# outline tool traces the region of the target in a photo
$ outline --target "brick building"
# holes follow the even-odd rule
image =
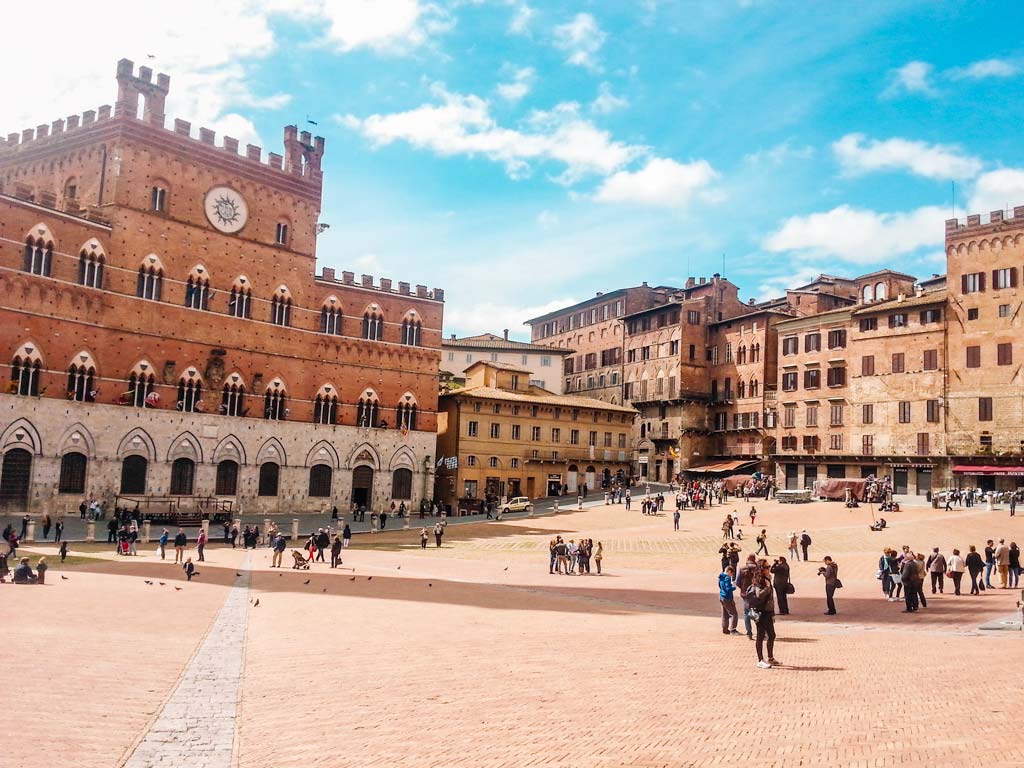
[[[439,470],[436,496],[445,503],[470,508],[486,497],[498,498],[525,495],[532,498],[559,495],[564,488],[573,496],[585,486],[592,491],[630,474],[630,434],[635,413],[633,409],[586,397],[557,395],[529,383],[533,372],[515,365],[482,361],[472,364],[466,372],[466,386],[442,395],[439,402],[438,455],[442,458],[457,458],[457,468]]]
[[[340,281],[331,268],[316,274],[316,243],[321,197],[324,140],[286,126],[283,156],[249,145],[240,156],[237,141],[200,127],[196,140],[187,121],[164,127],[169,78],[123,60],[117,64],[117,104],[10,135],[0,143],[0,365],[7,366],[9,384],[0,396],[0,503],[7,508],[68,511],[87,495],[112,501],[119,494],[156,504],[228,503],[248,511],[311,511],[332,504],[382,504],[392,497],[416,503],[432,486],[438,368],[444,292],[343,271]]]

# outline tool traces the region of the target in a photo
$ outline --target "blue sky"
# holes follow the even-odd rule
[[[943,223],[955,206],[958,216],[1024,203],[1024,166],[1018,129],[1022,125],[1024,61],[1014,33],[1024,16],[1020,4],[929,2],[788,3],[756,0],[705,2],[551,2],[512,0],[185,0],[162,8],[159,29],[137,29],[135,3],[113,0],[107,18],[71,2],[56,2],[55,56],[14,85],[0,111],[3,134],[114,100],[113,63],[124,55],[172,75],[170,113],[279,152],[281,125],[313,119],[327,140],[323,216],[332,227],[319,239],[319,264],[447,289],[446,332],[529,332],[520,323],[532,315],[627,284],[669,284],[723,270],[747,298],[767,298],[822,271],[853,275],[888,266],[923,277],[943,270]],[[30,36],[12,34],[40,12],[20,7],[21,23],[0,34],[0,67],[8,68],[32,54]],[[76,41],[94,36],[103,41],[84,59]]]

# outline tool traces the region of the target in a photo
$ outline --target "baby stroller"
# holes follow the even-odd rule
[[[310,566],[305,557],[304,554],[296,550],[292,550],[292,554],[294,562],[293,569],[308,570]]]
[[[130,544],[128,539],[121,539],[119,542],[119,554],[124,556],[128,556],[130,552]]]

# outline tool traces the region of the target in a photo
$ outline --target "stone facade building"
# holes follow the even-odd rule
[[[521,342],[508,339],[508,329],[500,336],[487,333],[458,339],[455,335],[442,340],[441,371],[456,381],[464,382],[466,370],[475,362],[483,361],[513,364],[527,369],[533,372],[532,384],[558,394],[562,393],[562,378],[563,360],[574,352],[569,349]]]
[[[316,275],[316,240],[321,203],[323,139],[287,126],[282,156],[251,145],[240,155],[237,141],[200,127],[196,140],[187,121],[165,129],[164,103],[171,79],[122,59],[117,68],[117,104],[8,136],[0,145],[0,359],[9,377],[0,401],[0,504],[9,509],[69,511],[88,496],[186,508],[212,504],[259,512],[310,511],[359,503],[381,505],[393,497],[416,504],[432,487],[443,291],[343,272],[340,280],[328,267]]]
[[[630,475],[630,436],[635,410],[587,397],[557,395],[529,383],[533,372],[514,365],[480,360],[466,371],[466,386],[440,396],[437,452],[442,466],[438,469],[437,498],[456,507],[473,508],[486,498],[556,496],[565,491],[573,497],[585,486],[593,491]],[[457,459],[456,467],[445,467],[445,460]]]

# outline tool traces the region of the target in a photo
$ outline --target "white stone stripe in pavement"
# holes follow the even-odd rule
[[[197,651],[183,672],[175,689],[152,726],[123,764],[124,768],[162,768],[168,766],[195,768],[230,768],[236,762],[234,758],[249,597],[249,555],[242,564],[242,575],[236,581]]]

